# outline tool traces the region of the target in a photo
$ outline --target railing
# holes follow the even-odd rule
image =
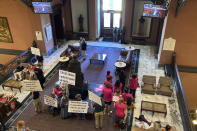
[[[190,116],[190,112],[188,106],[186,98],[183,87],[180,77],[179,73],[178,66],[175,64],[173,72],[173,77],[175,85],[176,92],[179,105],[180,112],[182,117],[183,127],[184,127],[184,131],[194,131]]]
[[[22,63],[29,62],[33,56],[29,50],[27,50],[25,51],[18,56],[12,59],[1,67],[0,68],[0,84],[5,80],[8,78],[10,73],[13,72],[14,68],[15,70],[17,66],[17,61],[20,61]]]

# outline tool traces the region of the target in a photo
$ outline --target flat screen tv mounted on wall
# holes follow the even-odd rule
[[[160,5],[148,4],[144,4],[144,8],[143,15],[145,17],[151,17],[160,18],[164,18],[166,15],[167,10],[164,6]]]
[[[43,14],[47,14],[52,13],[52,11],[51,2],[32,2],[33,7],[34,9],[34,13]]]

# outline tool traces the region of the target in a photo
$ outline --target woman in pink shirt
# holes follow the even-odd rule
[[[109,113],[108,114],[109,116],[110,112],[110,108],[112,100],[113,92],[112,94],[112,89],[110,89],[110,83],[108,83],[110,82],[106,83],[104,89],[103,88],[103,93],[105,105],[105,112]]]
[[[130,92],[133,96],[135,99],[135,95],[138,84],[138,79],[136,74],[133,74],[131,78],[129,78],[130,84],[129,88],[130,86]]]
[[[62,87],[58,85],[55,85],[57,86],[53,89],[53,93],[54,92],[56,97],[59,98],[61,98],[63,94],[62,91]]]
[[[108,82],[109,83],[109,87],[112,91],[113,90],[113,86],[111,81],[111,77],[108,77],[106,81],[104,83],[105,86]]]
[[[124,100],[124,103],[126,103],[129,97],[130,99],[131,97],[132,102],[134,98],[133,98],[132,94],[128,93],[128,90],[125,90],[125,93],[122,93],[122,96]]]
[[[116,80],[116,82],[114,84],[114,91],[115,93],[117,89],[119,89],[121,93],[122,91],[122,83],[120,83],[120,80]]]
[[[111,74],[110,76],[110,71],[107,71],[106,77],[106,81],[108,78],[111,83],[112,83],[113,76]]]
[[[125,118],[126,112],[126,104],[125,106],[123,97],[120,97],[119,101],[118,101],[114,104],[115,108],[115,121],[114,125],[117,126],[121,127],[121,125],[122,125]]]

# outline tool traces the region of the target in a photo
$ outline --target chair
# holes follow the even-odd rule
[[[173,92],[173,82],[172,78],[168,77],[160,77],[157,89],[158,89],[157,92],[157,94],[168,96],[170,96],[170,98]]]
[[[141,92],[145,94],[150,94],[154,95],[155,94],[156,86],[156,76],[152,76],[144,75],[142,81],[143,82],[141,86],[141,90],[142,88]]]

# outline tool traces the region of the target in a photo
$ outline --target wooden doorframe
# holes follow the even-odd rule
[[[100,23],[101,35],[99,36],[103,37],[104,36],[104,32],[105,30],[109,30],[113,29],[113,15],[112,14],[116,13],[120,13],[120,27],[119,28],[123,27],[122,26],[122,14],[123,10],[122,12],[123,8],[121,11],[117,11],[111,10],[103,11],[103,0],[100,0],[101,4],[100,5]],[[105,13],[109,12],[107,13],[111,12],[113,13],[110,13],[111,17],[109,18],[111,18],[110,23],[111,21],[110,26],[110,28],[104,28],[104,13],[107,12]]]

